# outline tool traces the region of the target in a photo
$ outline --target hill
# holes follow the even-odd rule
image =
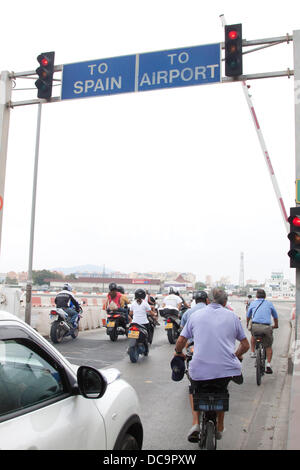
[[[106,273],[104,274],[109,274],[113,271],[112,270],[103,265],[102,266],[89,264],[77,266],[69,267],[57,267],[52,269],[53,271],[57,271],[62,272],[66,275],[68,275],[74,273],[96,273],[103,274],[104,271]]]

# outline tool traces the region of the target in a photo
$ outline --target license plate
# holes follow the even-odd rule
[[[172,329],[173,327],[173,323],[166,323],[165,325],[165,329]]]
[[[128,336],[128,338],[132,338],[136,339],[139,338],[139,331],[129,331]]]
[[[115,326],[115,322],[114,321],[110,321],[107,323],[107,327],[109,328],[113,328]]]

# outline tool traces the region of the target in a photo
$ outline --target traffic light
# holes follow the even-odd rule
[[[288,219],[290,226],[290,231],[288,235],[290,242],[290,251],[287,253],[290,258],[290,268],[300,268],[300,207],[296,207],[290,208],[290,216]]]
[[[242,24],[236,24],[234,25],[225,25],[225,75],[229,77],[234,77],[242,75],[243,71],[242,52]]]
[[[35,84],[38,90],[38,98],[42,98],[47,99],[51,98],[52,92],[52,88],[54,68],[54,58],[55,52],[47,52],[45,53],[41,53],[37,58],[40,66],[35,70],[39,77]]]

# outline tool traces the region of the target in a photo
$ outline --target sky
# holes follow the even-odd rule
[[[295,272],[289,268],[287,232],[240,82],[210,84],[62,101],[43,105],[41,125],[33,261],[33,270],[89,264],[102,265],[125,273],[159,271],[193,272],[199,281],[210,275],[214,281],[228,275],[233,283],[239,283],[240,257],[244,253],[244,278],[263,282],[274,271],[280,271],[294,283]],[[120,0],[79,2],[53,1],[43,9],[41,2],[30,0],[3,3],[1,32],[6,46],[1,48],[0,69],[17,72],[35,70],[38,65],[36,58],[41,52],[55,51],[55,64],[60,65],[155,51],[160,51],[223,42],[225,35],[219,15],[224,14],[227,24],[243,23],[243,39],[251,40],[282,36],[300,28],[300,4],[295,1],[249,2],[232,1],[168,0]],[[37,111],[37,105],[15,106],[11,111],[4,198],[0,272],[28,270],[31,209]],[[251,95],[286,209],[295,205],[295,158],[294,79],[285,77],[249,81]],[[293,42],[276,46],[244,56],[244,74],[293,69]],[[12,102],[37,98],[33,79],[17,79]],[[60,85],[53,88],[53,96],[60,96]]]

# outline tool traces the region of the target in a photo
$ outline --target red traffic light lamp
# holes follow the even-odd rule
[[[36,70],[39,78],[36,80],[35,85],[38,90],[38,98],[50,99],[52,94],[52,90],[54,67],[54,60],[55,52],[48,52],[42,53],[37,57],[37,59],[40,65]]]
[[[225,75],[231,77],[236,77],[242,75],[243,71],[242,50],[242,24],[237,24],[233,25],[226,25],[225,28]]]

